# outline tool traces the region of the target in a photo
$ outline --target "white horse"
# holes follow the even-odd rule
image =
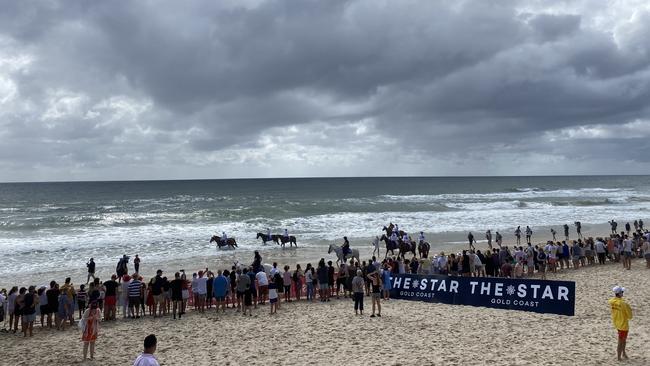
[[[328,254],[329,254],[333,251],[335,252],[338,258],[336,264],[337,262],[337,266],[344,261],[343,249],[337,245],[333,244],[331,244],[328,250]],[[359,255],[359,251],[356,249],[351,249],[351,251],[350,258],[354,258],[360,263]]]

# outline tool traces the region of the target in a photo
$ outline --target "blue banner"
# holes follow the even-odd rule
[[[390,294],[392,298],[408,300],[442,303],[448,304],[477,306],[504,309],[556,314],[573,316],[575,309],[575,282],[567,281],[559,281],[482,277],[462,277],[435,275],[396,274],[391,276],[392,287]]]

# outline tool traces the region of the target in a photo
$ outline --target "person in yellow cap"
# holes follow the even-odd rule
[[[626,350],[625,351],[627,337],[629,329],[629,320],[633,318],[631,307],[623,298],[625,288],[620,286],[614,286],[613,291],[616,296],[608,300],[611,310],[612,321],[614,326],[618,332],[618,341],[617,354],[618,360],[627,359]]]

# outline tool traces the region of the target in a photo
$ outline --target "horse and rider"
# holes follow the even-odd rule
[[[343,236],[344,242],[342,246],[339,246],[335,244],[331,244],[328,250],[328,254],[334,251],[337,256],[337,267],[341,263],[345,263],[348,257],[355,259],[360,262],[359,250],[355,249],[351,249],[349,241],[346,236]]]
[[[210,243],[211,243],[215,242],[218,248],[220,249],[224,247],[226,247],[230,249],[234,249],[237,247],[237,243],[235,239],[236,238],[229,238],[224,231],[221,236],[215,235],[211,236]]]
[[[261,238],[264,245],[269,241],[273,241],[275,244],[280,245],[284,248],[286,243],[290,243],[290,246],[297,246],[296,237],[288,234],[288,229],[284,229],[284,234],[282,235],[271,234],[270,228],[267,228],[266,233],[258,232],[256,238],[257,239]]]

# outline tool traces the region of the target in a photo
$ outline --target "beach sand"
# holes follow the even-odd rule
[[[269,316],[268,305],[257,307],[253,317],[244,317],[230,309],[225,315],[210,312],[199,314],[192,311],[180,321],[169,318],[157,319],[119,320],[110,324],[101,324],[95,361],[81,362],[81,344],[77,327],[61,332],[37,328],[31,340],[12,334],[0,334],[2,365],[72,365],[77,364],[100,365],[130,365],[141,349],[143,338],[150,333],[156,333],[159,343],[156,355],[162,365],[270,365],[339,364],[358,365],[382,364],[391,365],[617,365],[615,352],[617,336],[612,326],[607,300],[615,283],[627,287],[626,297],[634,312],[627,348],[630,359],[624,365],[650,365],[650,271],[642,260],[633,260],[632,271],[625,271],[619,263],[595,266],[548,275],[549,279],[576,281],[576,315],[571,317],[524,312],[396,300],[383,301],[382,318],[369,318],[371,305],[369,296],[365,298],[366,315],[355,317],[351,300],[334,300],[329,303],[283,303],[277,315]]]

